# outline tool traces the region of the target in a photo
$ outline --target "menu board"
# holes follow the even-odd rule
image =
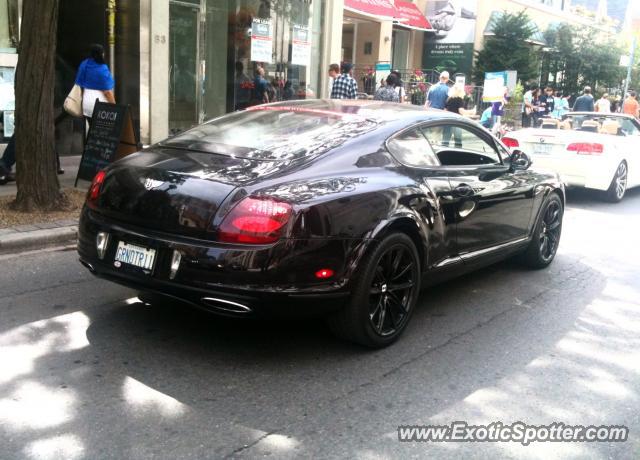
[[[81,179],[91,181],[95,174],[117,160],[140,150],[139,140],[135,131],[129,106],[112,104],[100,102],[96,102],[92,116],[91,123],[76,180]]]
[[[252,23],[251,38],[251,60],[257,62],[272,63],[273,53],[273,34],[271,21],[267,19],[254,18]]]

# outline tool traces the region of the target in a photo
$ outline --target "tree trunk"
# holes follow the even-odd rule
[[[60,209],[68,203],[61,190],[57,174],[57,165],[55,152],[54,111],[55,63],[58,11],[58,0],[23,0],[23,11],[15,90],[16,96],[15,126],[16,142],[16,169],[17,195],[14,207],[19,210],[30,211],[34,209],[49,210]]]

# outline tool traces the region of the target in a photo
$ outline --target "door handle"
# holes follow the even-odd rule
[[[466,184],[462,184],[453,189],[454,196],[459,197],[468,197],[474,195],[474,189],[470,186]]]

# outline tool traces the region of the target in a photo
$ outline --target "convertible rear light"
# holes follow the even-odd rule
[[[516,139],[508,137],[506,137],[502,138],[502,140],[503,144],[509,148],[519,147],[519,141]]]
[[[599,155],[603,153],[604,148],[603,144],[597,143],[584,143],[572,143],[567,146],[567,151],[574,151],[578,154],[587,155]]]
[[[247,197],[238,203],[223,220],[219,230],[218,239],[223,242],[249,244],[268,244],[277,241],[280,237],[292,213],[292,208],[290,204],[270,198],[254,197]]]
[[[87,203],[90,205],[95,206],[97,200],[100,194],[102,185],[105,179],[106,173],[103,171],[99,171],[94,177],[88,192],[87,197]]]

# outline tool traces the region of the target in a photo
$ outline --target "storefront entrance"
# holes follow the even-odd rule
[[[169,37],[169,128],[171,133],[176,133],[230,111],[241,109],[257,102],[253,89],[258,66],[264,68],[269,101],[312,98],[318,94],[320,75],[320,41],[323,0],[299,0],[273,2],[258,0],[170,0]]]

